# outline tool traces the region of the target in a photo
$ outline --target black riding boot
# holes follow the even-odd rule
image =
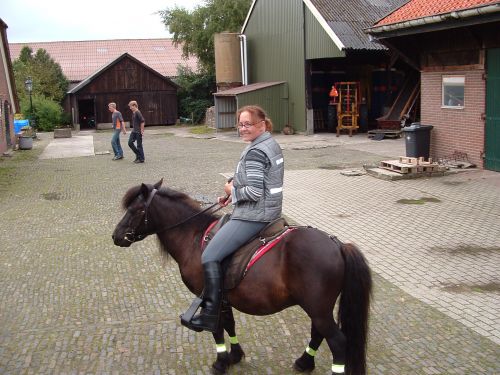
[[[189,323],[188,327],[196,331],[204,330],[216,333],[219,320],[219,316],[221,308],[223,275],[220,263],[216,261],[204,263],[203,268],[205,284],[203,298],[202,308],[199,314],[194,316]]]

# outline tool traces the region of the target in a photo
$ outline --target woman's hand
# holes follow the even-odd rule
[[[233,182],[231,178],[229,181],[225,183],[224,188],[224,192],[225,192],[227,196],[231,196],[232,192]]]
[[[221,207],[226,207],[231,201],[231,195],[225,195],[227,196],[219,197],[218,198],[218,202]]]

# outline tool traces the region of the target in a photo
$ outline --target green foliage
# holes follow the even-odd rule
[[[207,73],[203,74],[195,73],[189,69],[184,67],[179,67],[178,69],[176,83],[181,87],[178,91],[179,105],[179,116],[182,117],[192,118],[194,123],[199,123],[204,120],[206,109],[213,105],[213,94],[216,90],[215,79],[215,75]]]
[[[162,18],[163,22],[168,28],[169,32],[173,34],[173,39],[176,44],[182,43],[183,52],[184,56],[195,55],[198,59],[203,71],[214,74],[215,70],[214,34],[225,31],[230,32],[240,32],[250,7],[252,0],[205,0],[205,5],[197,7],[191,12],[181,7],[177,6],[158,12]]]
[[[33,95],[33,113],[30,113],[30,105],[29,98],[22,98],[20,102],[22,113],[26,114],[26,118],[28,118],[35,121],[35,128],[42,131],[53,131],[54,127],[61,124],[63,110],[59,104],[41,95]]]
[[[30,47],[24,46],[21,51],[19,58],[13,62],[13,67],[18,97],[22,99],[30,96],[26,91],[25,82],[28,77],[32,77],[33,87],[32,95],[42,96],[59,103],[62,101],[67,90],[69,83],[66,77],[65,77],[59,64],[54,61],[45,49],[39,49],[35,55]]]

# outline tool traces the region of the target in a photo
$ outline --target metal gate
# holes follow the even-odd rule
[[[487,75],[486,98],[486,119],[485,142],[485,169],[500,171],[500,48],[487,50]]]

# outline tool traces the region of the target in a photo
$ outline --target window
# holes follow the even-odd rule
[[[442,106],[448,108],[464,108],[464,94],[465,76],[443,76],[442,87]]]

